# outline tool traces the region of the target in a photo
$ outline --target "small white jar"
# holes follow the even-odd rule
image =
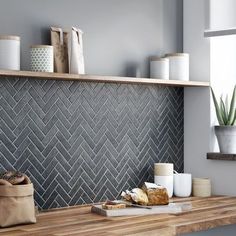
[[[193,187],[193,196],[198,197],[210,197],[211,195],[211,180],[208,178],[193,178],[193,183],[192,181]]]
[[[169,60],[169,76],[170,80],[179,80],[188,81],[189,79],[189,54],[185,53],[175,53],[171,54],[166,54],[166,58],[170,59]]]
[[[1,35],[0,36],[0,69],[13,70],[20,70],[20,38],[19,36]]]
[[[151,57],[150,60],[150,78],[154,78],[166,80],[169,80],[169,59],[167,58]]]
[[[31,48],[31,71],[42,72],[53,72],[54,70],[54,65],[53,50],[53,46],[47,45],[32,45]]]

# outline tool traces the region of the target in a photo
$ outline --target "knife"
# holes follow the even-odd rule
[[[152,207],[143,205],[140,205],[128,202],[127,201],[117,200],[118,201],[113,201],[117,203],[122,203],[127,205],[128,206],[136,207],[139,208],[148,209],[152,209]]]

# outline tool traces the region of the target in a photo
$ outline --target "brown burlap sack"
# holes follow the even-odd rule
[[[69,69],[68,52],[68,32],[63,31],[61,28],[53,27],[51,27],[51,45],[53,46],[54,50],[54,72],[63,73],[69,73]]]
[[[34,191],[33,184],[29,184],[27,185],[11,185],[13,186],[0,185],[0,227],[6,227],[14,225],[30,223],[36,223],[35,208],[34,203],[34,199],[33,195]]]

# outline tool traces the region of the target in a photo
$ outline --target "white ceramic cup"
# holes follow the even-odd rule
[[[155,185],[156,184],[158,184],[166,188],[168,193],[169,198],[171,198],[173,195],[173,175],[169,176],[159,176],[155,175],[154,178]]]
[[[174,174],[174,195],[178,197],[189,197],[191,195],[192,189],[192,178],[191,174],[185,173],[178,173]]]

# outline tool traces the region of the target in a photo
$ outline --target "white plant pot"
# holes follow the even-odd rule
[[[218,142],[220,151],[221,153],[230,154],[236,154],[236,126],[215,126],[215,133],[217,137]]]

